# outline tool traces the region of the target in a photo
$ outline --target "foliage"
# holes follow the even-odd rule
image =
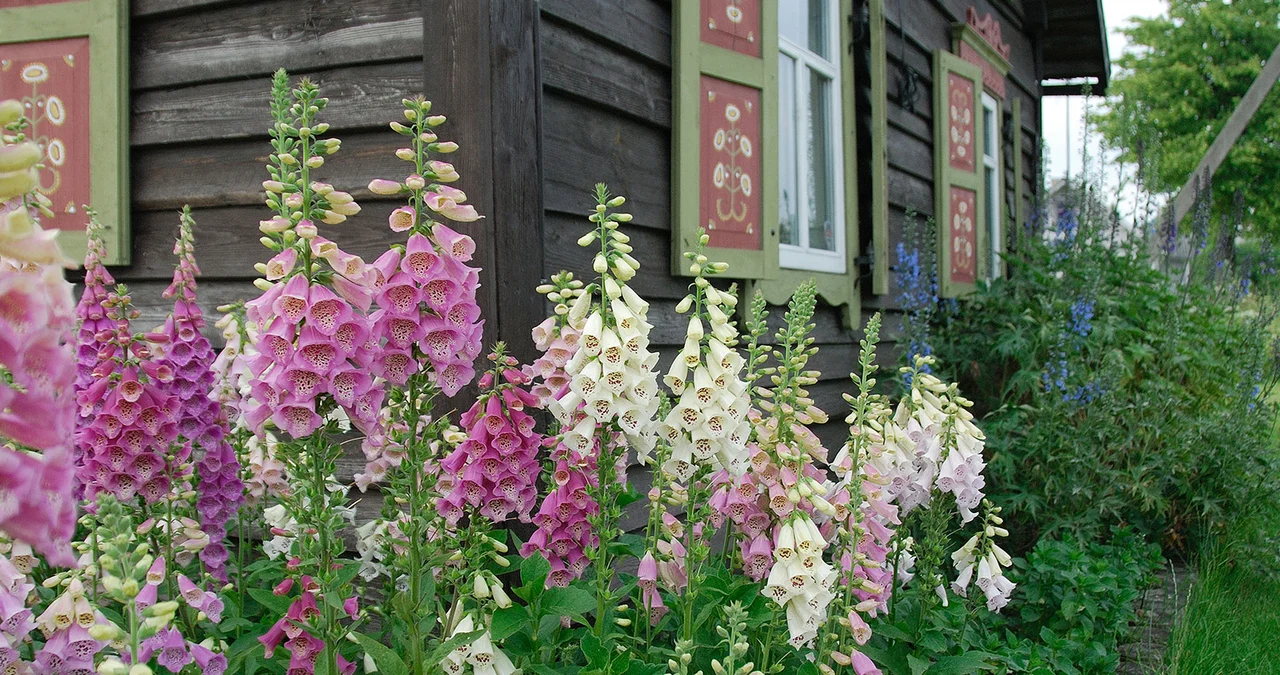
[[[1270,299],[1250,294],[1252,272],[1232,256],[1230,245],[1189,246],[1203,253],[1184,265],[1160,261],[1191,279],[1177,286],[1152,263],[1147,242],[1093,209],[1075,207],[1088,201],[1077,195],[1057,210],[1044,230],[1026,230],[1006,260],[1010,275],[980,288],[961,312],[946,315],[935,329],[936,351],[968,390],[979,392],[976,404],[991,436],[992,490],[1025,535],[1022,551],[1042,533],[1071,532],[1083,541],[1094,541],[1114,524],[1127,524],[1174,550],[1189,551],[1189,541],[1224,532],[1238,513],[1277,509],[1275,456],[1271,451],[1274,405],[1263,395],[1274,387],[1276,372],[1267,328],[1273,315]]]
[[[1109,85],[1107,108],[1093,120],[1108,142],[1121,150],[1123,159],[1138,163],[1145,189],[1157,193],[1175,191],[1186,181],[1280,40],[1279,7],[1274,0],[1170,0],[1167,15],[1134,19],[1132,24],[1122,29],[1133,46],[1115,60],[1116,76]],[[1273,89],[1213,178],[1213,190],[1223,213],[1233,194],[1241,191],[1249,196],[1251,211],[1248,226],[1272,238],[1280,233],[1280,190],[1266,178],[1280,159],[1280,152],[1274,140],[1280,131],[1280,89]]]
[[[1127,636],[1131,625],[1137,618],[1135,603],[1154,579],[1153,574],[1163,564],[1159,548],[1144,542],[1139,534],[1123,529],[1115,532],[1110,542],[1087,544],[1067,535],[1060,539],[1042,539],[1025,560],[1015,561],[1015,567],[1021,574],[1023,592],[1016,611],[1005,614],[1006,627],[1024,639],[1040,640],[1062,672],[1097,673],[1114,671],[1119,659],[1118,647]],[[1074,670],[1065,668],[1068,662]]]

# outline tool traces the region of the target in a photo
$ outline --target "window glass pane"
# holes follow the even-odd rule
[[[784,54],[779,55],[779,98],[780,102],[779,139],[780,227],[780,244],[800,245],[799,228],[799,214],[797,194],[798,177],[797,164],[797,147],[795,79],[795,60]]]
[[[811,51],[825,58],[829,58],[829,31],[827,7],[828,0],[779,0],[779,28],[780,34],[798,45],[805,46]]]
[[[808,164],[806,168],[808,175],[809,248],[836,251],[833,156],[829,114],[832,83],[829,79],[815,71],[809,70],[810,81],[808,123],[806,133]]]
[[[984,155],[988,157],[995,157],[994,147],[995,139],[995,124],[994,113],[992,109],[984,106],[983,110],[984,150]]]

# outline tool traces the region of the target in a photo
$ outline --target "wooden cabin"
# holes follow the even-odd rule
[[[205,310],[252,293],[253,264],[266,258],[258,239],[267,140],[269,75],[279,66],[317,81],[331,101],[327,117],[344,148],[324,169],[327,181],[356,195],[365,211],[330,234],[350,251],[374,257],[393,239],[385,218],[396,205],[363,189],[372,178],[404,175],[387,122],[399,118],[402,98],[423,93],[450,120],[442,134],[463,146],[454,158],[464,188],[485,218],[467,229],[477,240],[488,338],[507,340],[521,357],[531,357],[530,329],[549,309],[532,289],[557,270],[589,271],[590,254],[574,242],[586,230],[592,184],[602,182],[629,199],[635,255],[644,265],[633,286],[653,304],[654,340],[669,356],[684,336],[672,306],[686,291],[680,255],[701,227],[710,233],[713,258],[728,260],[743,286],[781,304],[802,278],[816,278],[821,294],[815,334],[823,380],[813,390],[818,403],[839,421],[862,322],[872,311],[886,311],[891,338],[898,290],[895,253],[908,211],[937,220],[941,291],[958,296],[984,277],[1002,274],[999,253],[1007,235],[1033,210],[1040,166],[1042,96],[1105,90],[1109,65],[1100,0],[180,0],[7,0],[0,11],[0,96],[10,96],[3,76],[23,57],[23,42],[87,37],[93,64],[128,73],[127,87],[92,94],[91,145],[118,139],[120,176],[94,169],[93,202],[117,198],[113,272],[145,310],[144,321],[159,323],[169,306],[159,297],[171,274],[178,211],[185,203],[194,208]],[[37,30],[42,16],[63,17],[62,33]],[[833,442],[845,433],[835,422],[821,432]]]

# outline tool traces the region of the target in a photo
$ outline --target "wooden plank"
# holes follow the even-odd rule
[[[151,147],[135,152],[132,158],[134,210],[171,210],[188,204],[194,207],[253,205],[261,203],[262,191],[261,182],[266,179],[265,162],[271,147],[264,141],[234,141],[225,143],[208,143]],[[401,144],[401,137],[388,129],[340,136],[343,142],[341,151],[332,157],[319,172],[321,179],[360,198],[369,195],[366,186],[371,179],[393,177],[404,173],[405,164],[394,156],[394,152]],[[466,181],[465,167],[458,167],[463,176],[462,188],[470,194],[478,187]]]
[[[933,166],[934,161],[932,144],[922,140],[912,134],[905,133],[899,125],[889,125],[887,131],[888,147],[893,149],[888,155],[888,166],[926,180],[932,180]]]
[[[265,205],[199,208],[192,209],[196,222],[196,253],[204,278],[223,279],[251,279],[258,276],[252,267],[256,262],[265,261],[270,253],[259,242],[258,222],[272,215]],[[173,263],[172,248],[178,220],[176,209],[133,213],[134,255],[131,265],[117,278],[165,280],[171,277]],[[402,201],[383,201],[361,200],[362,212],[345,223],[335,226],[322,226],[322,235],[338,243],[344,250],[363,257],[370,262],[385,251],[392,242],[403,241],[403,237],[387,228],[387,218],[392,210],[403,205]]]
[[[197,11],[238,4],[248,4],[246,0],[131,0],[130,5],[130,15],[135,18],[153,17],[161,15]]]
[[[671,241],[669,231],[628,226],[623,229],[631,238],[631,244],[635,249],[632,254],[641,265],[640,273],[629,283],[641,296],[652,301],[662,299],[678,302],[687,292],[687,280],[677,278],[669,274],[668,265],[671,255]],[[589,231],[591,224],[584,217],[548,212],[545,217],[545,275],[549,276],[563,269],[573,272],[578,279],[592,278],[591,263],[599,248],[579,247],[576,241]]]
[[[132,97],[130,144],[134,147],[215,140],[260,139],[265,143],[270,122],[269,99],[270,77],[264,77],[141,92]],[[341,136],[356,130],[383,129],[390,120],[400,119],[402,107],[401,99],[422,93],[422,60],[415,60],[381,64],[367,64],[312,73],[306,75],[319,85],[323,94],[331,100],[323,116]]]
[[[596,105],[608,108],[662,128],[671,128],[671,89],[670,70],[603,44],[557,22],[544,22],[541,31],[541,60],[543,83],[548,88],[590,101]]]
[[[670,227],[671,209],[670,196],[670,134],[663,131],[549,92],[543,99],[545,168],[544,189],[547,210],[575,214],[589,212],[591,205],[588,195],[595,182],[606,182],[614,193],[627,196],[627,208],[634,216],[634,224],[666,229]]]
[[[241,6],[220,7],[209,12],[186,12],[134,22],[131,87],[136,90],[267,75],[279,67],[300,71],[330,68],[348,64],[408,59],[423,54],[423,5],[417,0],[359,0],[338,4],[321,0],[270,0]]]
[[[599,38],[624,48],[655,63],[671,67],[671,7],[652,0],[543,0],[540,4],[544,17],[574,25]]]
[[[543,259],[542,140],[539,67],[540,39],[537,0],[502,0],[491,5],[490,28],[493,156],[491,162],[494,205],[492,227],[495,237],[495,279],[498,315],[497,337],[510,345],[512,354],[527,364],[538,356],[530,338],[530,330],[546,316],[546,305],[534,289],[543,277],[541,266],[535,262]]]
[[[427,0],[421,7],[422,15],[434,18],[430,26],[422,26],[415,39],[423,43],[430,40],[435,58],[424,60],[424,87],[427,97],[434,102],[432,112],[448,116],[453,121],[440,128],[444,138],[456,141],[461,148],[451,158],[462,178],[457,186],[468,194],[469,200],[485,218],[472,224],[467,233],[475,239],[476,250],[472,265],[481,268],[481,285],[477,299],[486,320],[483,339],[486,347],[496,339],[498,310],[497,288],[494,279],[496,257],[494,223],[493,147],[489,45],[491,3],[487,0]],[[474,391],[463,391],[456,400],[474,397]]]
[[[1193,207],[1199,185],[1213,176],[1270,92],[1280,75],[1280,46],[1278,44],[1266,61],[1260,73],[1240,100],[1235,109],[1173,201],[1173,221],[1178,224]]]
[[[891,206],[912,209],[923,217],[933,216],[934,206],[933,184],[932,180],[926,181],[901,171],[890,169],[888,180],[889,186],[889,201]]]

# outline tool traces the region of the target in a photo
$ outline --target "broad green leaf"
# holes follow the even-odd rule
[[[997,667],[985,661],[990,655],[980,652],[971,652],[962,655],[942,657],[926,671],[924,675],[971,675],[985,671],[993,671]]]
[[[261,604],[276,616],[284,616],[288,611],[291,602],[288,598],[276,595],[269,590],[258,588],[249,588],[248,593],[253,599]]]
[[[545,613],[550,615],[578,617],[597,608],[597,600],[595,596],[580,588],[569,587],[548,589],[543,596],[542,609]]]
[[[527,609],[520,606],[514,606],[504,609],[500,609],[494,612],[490,625],[491,639],[495,641],[503,639],[517,632],[529,623],[530,617]]]
[[[379,670],[386,675],[408,675],[408,669],[405,663],[397,653],[371,637],[358,632],[353,632],[352,635],[368,655],[373,659]]]

